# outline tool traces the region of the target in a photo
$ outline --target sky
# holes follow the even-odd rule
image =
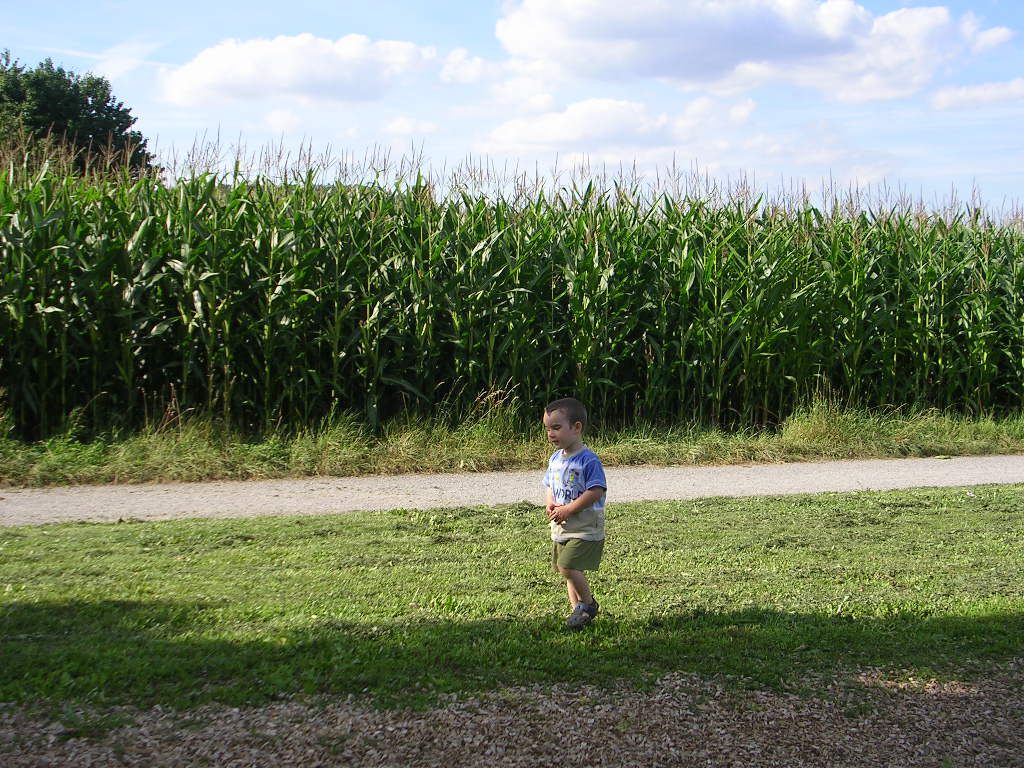
[[[1024,3],[1019,0],[630,0],[384,0],[259,2],[178,0],[175,4],[115,1],[30,3],[1,0],[0,47],[29,67],[48,57],[69,71],[105,75],[161,158],[184,156],[195,143],[219,137],[222,148],[306,147],[336,156],[420,156],[434,170],[473,166],[546,174],[581,168],[604,169],[613,176],[625,167],[648,177],[681,169],[770,189],[823,185],[904,191],[930,201],[978,197],[989,206],[1016,206],[1024,177]]]

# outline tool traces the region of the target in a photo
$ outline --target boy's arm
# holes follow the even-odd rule
[[[548,492],[549,496],[548,515],[549,519],[558,523],[563,523],[573,514],[580,510],[591,506],[598,501],[607,490],[602,487],[593,487],[584,492],[578,497],[570,503],[565,505],[551,507],[550,489]]]

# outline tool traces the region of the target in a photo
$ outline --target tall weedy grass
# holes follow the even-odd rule
[[[91,429],[134,428],[167,408],[213,415],[247,431],[314,425],[333,412],[356,413],[373,427],[397,413],[469,410],[482,392],[505,391],[527,404],[575,393],[608,422],[674,420],[749,426],[777,423],[822,392],[846,405],[936,407],[966,414],[1018,409],[1024,392],[1024,238],[1017,223],[968,206],[934,213],[903,202],[884,206],[846,196],[816,205],[801,197],[781,204],[748,194],[656,189],[625,177],[600,182],[473,184],[456,176],[438,181],[416,173],[367,175],[330,181],[316,167],[280,174],[195,171],[167,180],[112,174],[79,175],[55,166],[10,161],[0,179],[0,378],[17,435],[33,439],[63,428],[72,413]]]

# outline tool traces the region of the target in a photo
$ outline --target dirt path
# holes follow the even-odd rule
[[[137,485],[85,486],[38,489],[0,488],[0,526],[76,521],[112,522],[121,519],[157,520],[190,517],[236,517],[281,514],[326,514],[352,511],[478,505],[525,501],[542,504],[541,471],[523,472],[314,478],[256,481]],[[1004,456],[902,459],[701,467],[608,467],[609,501],[667,500],[722,496],[742,496],[969,485],[1024,483],[1024,455]]]

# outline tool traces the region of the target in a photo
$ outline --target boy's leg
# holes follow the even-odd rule
[[[580,629],[590,623],[598,613],[597,601],[593,599],[585,573],[582,571],[564,568],[559,568],[561,572],[566,579],[567,589],[573,610],[566,620],[566,626],[571,629]]]
[[[566,580],[567,591],[573,609],[579,602],[588,605],[592,604],[593,599],[586,576],[584,571],[582,571],[559,567],[558,569],[561,574]]]

